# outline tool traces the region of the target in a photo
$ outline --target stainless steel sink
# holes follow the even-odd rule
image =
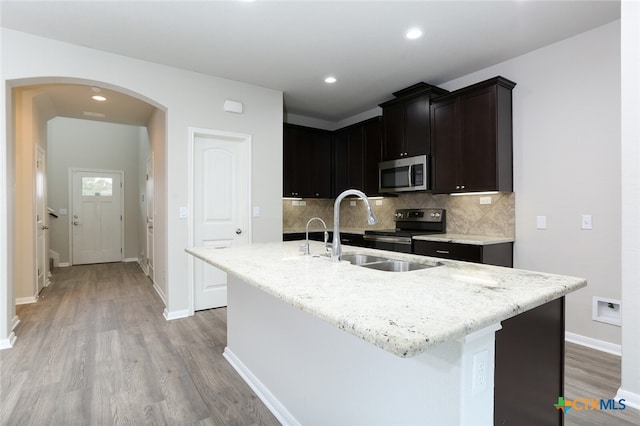
[[[442,265],[442,263],[424,263],[412,262],[401,260],[396,260],[378,256],[356,253],[349,254],[341,255],[341,260],[349,261],[351,264],[381,271],[396,272],[403,272],[430,268]]]
[[[377,256],[356,253],[354,254],[346,254],[341,256],[341,260],[349,261],[351,264],[360,266],[366,264],[375,262],[388,261],[389,259]]]
[[[367,268],[379,270],[383,271],[396,272],[402,272],[425,269],[434,267],[442,265],[440,263],[432,264],[428,264],[412,262],[397,260],[389,260],[385,261],[360,265]]]

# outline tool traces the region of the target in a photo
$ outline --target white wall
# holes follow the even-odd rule
[[[568,296],[566,300],[566,328],[568,332],[620,345],[621,333],[620,327],[592,321],[591,316],[592,296],[621,299],[620,242],[620,214],[621,210],[620,165],[620,22],[617,21],[480,71],[441,85],[444,89],[453,90],[500,74],[516,82],[513,94],[514,140],[514,191],[516,195],[516,241],[514,251],[514,267],[584,277],[588,280],[588,287]],[[580,230],[581,214],[593,214],[593,231]],[[536,230],[536,215],[547,215],[548,230]]]
[[[139,166],[138,156],[141,142],[148,143],[140,140],[140,127],[87,120],[59,117],[49,120],[48,157],[47,183],[48,187],[48,205],[58,212],[61,207],[72,213],[69,196],[69,168],[83,168],[124,171],[124,259],[138,258],[139,250],[138,236],[139,224]],[[71,263],[71,249],[69,245],[69,216],[61,216],[51,221],[51,249],[59,254],[60,262]]]
[[[187,245],[187,221],[178,217],[179,207],[188,205],[186,188],[188,183],[187,156],[188,127],[216,129],[252,135],[252,205],[261,207],[261,217],[252,219],[253,242],[281,240],[282,218],[281,199],[282,177],[282,137],[283,105],[281,92],[129,58],[2,28],[2,84],[19,85],[34,84],[39,81],[57,82],[82,81],[93,83],[138,97],[166,110],[166,167],[165,176],[155,178],[166,181],[166,198],[156,209],[166,211],[166,240],[163,245],[166,252],[166,262],[157,273],[166,278],[167,288],[166,301],[168,314],[172,316],[186,315],[188,311],[187,270],[187,256],[183,250]],[[243,102],[244,114],[232,114],[222,111],[225,98]],[[0,333],[0,339],[8,337],[7,324]],[[7,145],[7,136],[2,134],[3,146]]]
[[[622,181],[623,200],[622,211],[622,300],[624,308],[622,312],[623,327],[622,334],[622,382],[617,397],[626,399],[628,404],[640,409],[640,231],[640,119],[640,46],[640,3],[624,1],[621,8],[622,20],[622,66]]]

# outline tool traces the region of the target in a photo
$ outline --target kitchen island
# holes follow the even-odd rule
[[[229,249],[195,248],[186,251],[228,273],[228,338],[225,356],[283,424],[493,424],[493,384],[495,332],[502,321],[561,297],[586,285],[585,279],[344,246],[343,256],[353,251],[439,266],[407,272],[386,272],[353,265],[348,262],[333,263],[326,257],[303,256],[298,252],[299,242],[255,244]],[[322,243],[312,242],[311,253],[323,253]]]

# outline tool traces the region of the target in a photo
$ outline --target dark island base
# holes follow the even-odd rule
[[[564,418],[562,412],[553,406],[564,393],[564,296],[502,322],[502,330],[496,332],[494,425],[563,425]]]

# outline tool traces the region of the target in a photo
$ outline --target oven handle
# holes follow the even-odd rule
[[[411,245],[412,241],[411,237],[399,237],[387,236],[369,235],[365,234],[363,237],[365,240],[377,242]]]

